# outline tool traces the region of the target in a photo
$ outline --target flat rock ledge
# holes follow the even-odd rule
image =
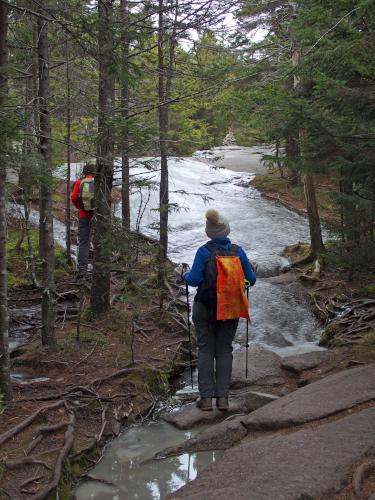
[[[224,420],[229,416],[235,414],[245,415],[252,411],[278,399],[275,395],[249,391],[234,391],[229,398],[229,410],[226,412],[219,411],[216,407],[213,411],[203,411],[196,407],[196,403],[190,403],[185,405],[178,409],[166,414],[162,415],[162,418],[169,423],[182,430],[194,428],[200,425],[209,424]]]
[[[241,417],[237,416],[238,417],[233,417],[213,425],[201,432],[196,436],[186,441],[179,445],[167,448],[159,453],[154,457],[157,459],[161,459],[186,453],[193,453],[203,451],[225,450],[233,446],[246,436],[247,432],[241,421]]]
[[[281,363],[282,368],[298,375],[304,371],[312,369],[316,367],[325,362],[329,361],[333,359],[333,354],[326,350],[324,351],[314,351],[298,355],[290,356],[283,359]]]
[[[368,401],[375,400],[375,364],[371,364],[360,367],[349,369],[336,373],[297,390],[247,415],[242,421],[248,430],[269,430],[278,429],[321,419]]]
[[[349,481],[351,467],[354,462],[375,453],[375,434],[374,430],[375,408],[370,408],[336,421],[324,424],[316,428],[252,440],[248,436],[239,444],[225,452],[221,460],[203,470],[198,478],[169,496],[168,499],[201,500],[267,500],[271,499],[286,500],[295,500],[303,498],[315,498],[325,495],[332,497],[341,490]]]

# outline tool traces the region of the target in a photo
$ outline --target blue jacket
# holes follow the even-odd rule
[[[198,287],[204,280],[205,269],[210,257],[210,252],[207,247],[201,246],[198,250],[195,257],[191,270],[183,275],[184,280],[189,286]],[[246,280],[250,282],[252,287],[256,281],[256,276],[244,250],[239,246],[238,248],[237,254],[240,258],[245,277]],[[210,241],[219,247],[225,250],[229,250],[231,243],[230,239],[225,237],[226,238],[215,238]]]

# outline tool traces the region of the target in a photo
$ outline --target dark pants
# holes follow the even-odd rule
[[[221,321],[212,320],[212,313],[200,302],[194,302],[193,311],[193,320],[197,336],[198,352],[198,384],[200,396],[205,398],[216,397],[227,397],[229,393],[232,368],[232,345],[238,324],[238,319]]]
[[[79,236],[78,259],[78,268],[79,272],[86,273],[88,264],[90,245],[91,218],[79,218]]]

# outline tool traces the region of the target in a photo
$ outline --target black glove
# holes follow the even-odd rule
[[[190,268],[190,266],[186,263],[182,263],[181,266],[181,278],[183,278],[184,273],[186,273]]]

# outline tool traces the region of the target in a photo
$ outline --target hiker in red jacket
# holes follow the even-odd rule
[[[88,265],[90,236],[92,219],[94,212],[93,208],[94,196],[94,184],[95,164],[86,164],[83,169],[83,177],[77,180],[73,188],[71,195],[71,200],[78,210],[79,226],[78,266],[78,276],[82,277],[86,274]]]

